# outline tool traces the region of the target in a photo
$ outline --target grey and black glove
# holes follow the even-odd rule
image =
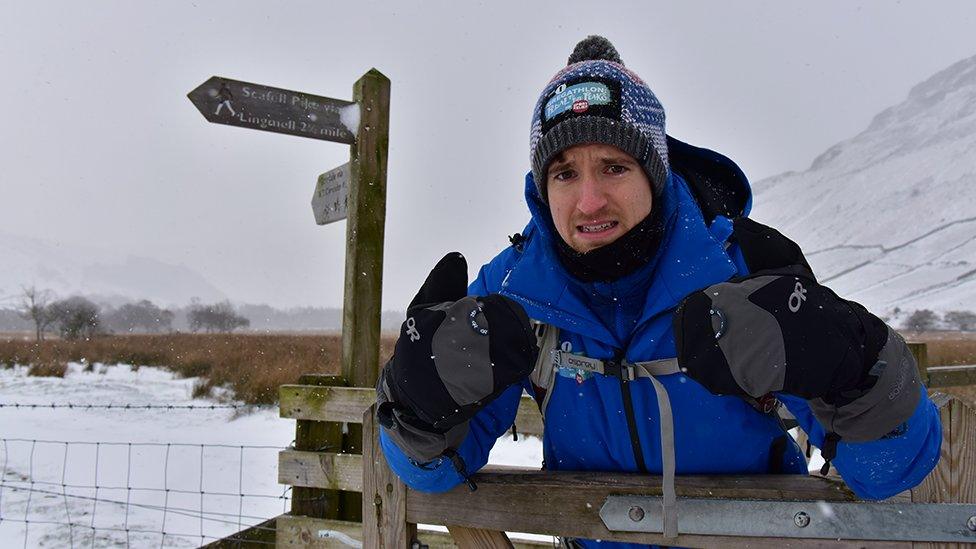
[[[676,310],[673,322],[678,361],[682,370],[714,394],[739,396],[749,400],[767,399],[777,391],[807,399],[813,412],[828,433],[822,452],[827,461],[833,457],[838,440],[855,442],[877,440],[897,429],[912,415],[920,399],[920,383],[914,358],[903,339],[882,321],[855,302],[845,300],[817,282],[800,254],[795,265],[759,271],[749,276],[718,284],[688,295]],[[775,236],[795,247],[793,243],[775,232]]]
[[[538,351],[535,336],[525,312],[516,302],[498,294],[477,297],[467,296],[467,267],[463,255],[455,252],[447,255],[435,266],[409,307],[392,357],[382,370],[378,384],[378,419],[401,449],[410,457],[420,463],[427,462],[458,446],[466,434],[468,420],[508,388],[532,373]]]

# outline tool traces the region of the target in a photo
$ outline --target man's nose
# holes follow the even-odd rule
[[[604,191],[602,187],[595,177],[590,175],[584,177],[581,182],[579,198],[577,204],[577,209],[585,215],[592,215],[597,213],[607,205],[607,200]]]

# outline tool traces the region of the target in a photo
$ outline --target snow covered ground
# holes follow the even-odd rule
[[[277,450],[290,444],[294,434],[293,422],[277,418],[277,409],[266,408],[243,414],[233,409],[42,409],[0,407],[3,469],[0,539],[30,547],[89,546],[94,526],[97,547],[128,543],[133,546],[193,546],[236,531],[239,524],[252,524],[282,512],[285,503],[276,476]],[[88,373],[81,364],[71,364],[65,379],[28,377],[24,367],[0,371],[0,402],[27,404],[71,403],[76,404],[207,405],[213,402],[189,398],[195,379],[180,379],[163,369],[97,365]]]
[[[197,409],[17,408],[0,405],[0,538],[4,547],[73,547],[77,546],[194,547],[282,513],[288,507],[284,487],[277,484],[277,453],[294,439],[294,421],[278,418],[277,408]],[[26,368],[0,369],[0,404],[116,404],[210,406],[215,401],[190,398],[195,379],[181,379],[163,369],[97,365],[85,372],[82,364],[70,364],[66,378],[27,377]],[[537,438],[523,437],[516,443],[509,437],[498,442],[490,460],[496,464],[540,466],[541,445]]]
[[[205,408],[236,403],[190,398],[196,378],[182,379],[160,368],[96,365],[87,372],[82,364],[72,363],[65,378],[29,377],[24,366],[0,371],[0,547],[196,547],[287,511],[286,488],[277,483],[277,453],[293,441],[295,421],[278,418],[277,407]],[[535,437],[522,437],[516,442],[508,435],[497,442],[488,461],[493,464],[539,467],[542,461],[542,443]],[[195,409],[50,408],[51,403],[88,405],[199,406]],[[818,469],[822,462],[816,454],[810,466]],[[550,539],[543,536],[527,536],[533,539]],[[49,406],[32,408],[23,405]]]

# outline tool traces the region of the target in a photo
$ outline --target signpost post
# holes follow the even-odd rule
[[[317,223],[324,224],[347,218],[342,343],[342,370],[340,379],[322,380],[330,384],[346,384],[358,387],[375,387],[379,369],[380,326],[389,124],[390,80],[374,68],[353,85],[353,102],[214,76],[189,93],[188,98],[209,122],[341,143],[350,145],[350,163],[321,175],[312,203]],[[324,518],[361,520],[361,494],[344,492],[336,498],[336,492],[296,487],[293,492],[292,513]],[[299,450],[321,451],[324,446],[339,444],[343,453],[362,453],[362,425],[350,424],[347,432],[322,427],[330,424],[299,420],[295,446]]]

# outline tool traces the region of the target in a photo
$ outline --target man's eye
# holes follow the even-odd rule
[[[552,175],[552,178],[559,181],[564,181],[573,177],[576,173],[572,170],[563,170],[556,173]]]
[[[615,174],[622,174],[628,171],[628,167],[621,165],[611,165],[607,167],[608,173]]]

